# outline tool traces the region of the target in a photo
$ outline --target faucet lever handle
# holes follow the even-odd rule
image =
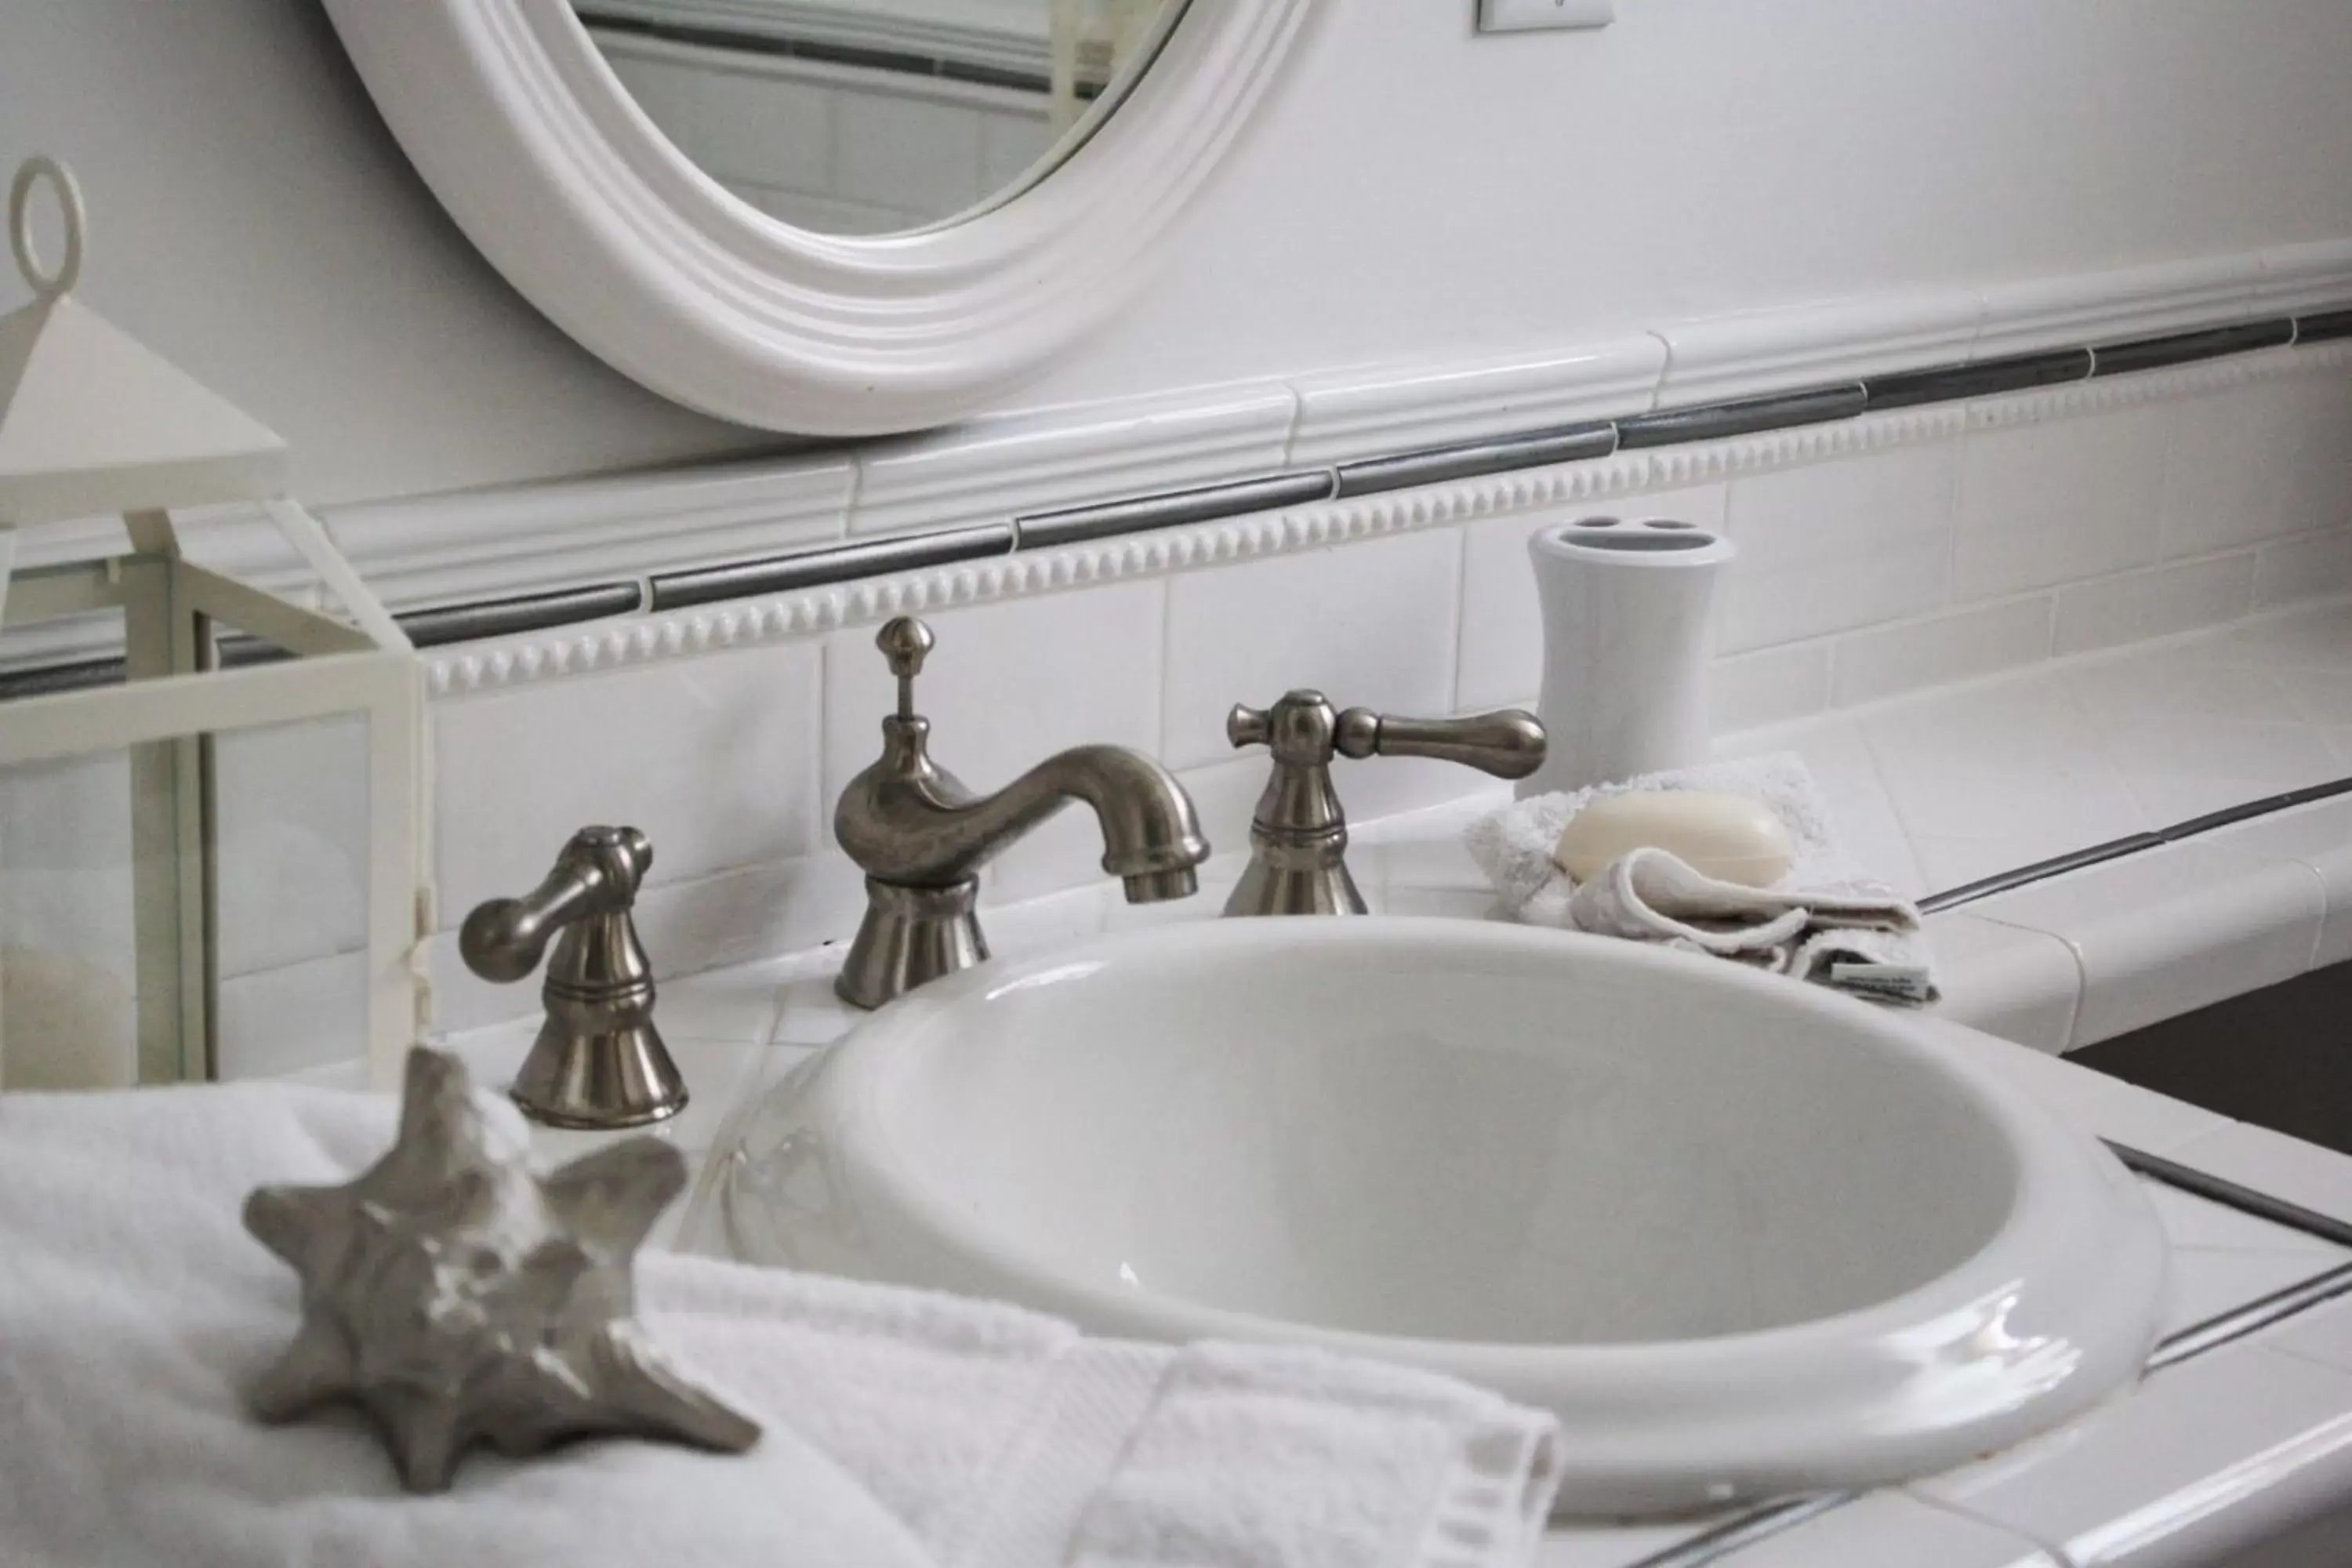
[[[626,914],[653,856],[649,839],[636,828],[593,826],[581,830],[567,843],[547,878],[526,896],[486,900],[469,913],[460,931],[459,952],[467,967],[481,977],[501,984],[520,981],[537,968],[549,942],[560,930],[600,913]]]
[[[527,895],[489,900],[471,910],[459,932],[459,952],[470,971],[496,983],[518,982],[537,968],[553,941],[542,990],[545,1018],[509,1093],[528,1116],[559,1126],[600,1130],[639,1125],[672,1115],[687,1103],[688,1090],[653,1022],[655,980],[631,917],[634,900],[653,858],[650,840],[635,827],[591,826],[569,839],[546,879]]]
[[[1547,751],[1547,735],[1538,719],[1524,710],[1505,710],[1454,719],[1414,719],[1379,714],[1363,708],[1351,708],[1339,713],[1334,741],[1338,753],[1356,760],[1376,755],[1431,758],[1460,763],[1505,779],[1525,778],[1541,766]]]
[[[1266,710],[1237,703],[1227,715],[1226,731],[1229,742],[1236,749],[1269,742],[1271,736],[1271,713]]]

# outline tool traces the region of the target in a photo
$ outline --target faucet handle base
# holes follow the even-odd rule
[[[608,1131],[640,1126],[667,1119],[684,1109],[689,1099],[684,1079],[650,1020],[594,1033],[580,1034],[552,1016],[543,1026],[509,1091],[511,1099],[531,1119],[562,1129]]]
[[[1255,852],[1242,878],[1230,895],[1223,911],[1228,917],[1305,915],[1367,915],[1369,909],[1342,857],[1346,836],[1340,832],[1335,844],[1327,841],[1303,846],[1254,832],[1252,840]]]
[[[834,990],[849,1005],[868,1011],[919,985],[984,962],[990,956],[975,914],[978,878],[939,887],[920,887],[866,879],[867,908]]]

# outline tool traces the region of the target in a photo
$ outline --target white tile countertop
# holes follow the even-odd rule
[[[1852,859],[1914,896],[2352,773],[2352,605],[2336,604],[1727,738],[1724,755],[1796,751],[1822,784]],[[2079,1568],[2223,1562],[2242,1546],[2352,1504],[2352,1296],[2324,1288],[2276,1323],[2184,1342],[2131,1392],[2065,1428],[1960,1470],[1740,1531],[1747,1517],[1554,1530],[1538,1560],[1546,1568],[1699,1563]],[[1928,917],[1943,999],[1923,1026],[1953,1034],[2086,1131],[2352,1226],[2352,1158],[2218,1116],[2057,1059],[2059,1053],[2352,956],[2352,795],[2198,832]],[[855,1024],[829,990],[837,948],[665,984],[657,1016],[696,1099],[658,1132],[693,1155],[698,1178],[662,1233],[668,1245],[726,1251],[715,1178],[732,1131],[786,1069]],[[2174,1250],[2168,1333],[2211,1321],[2337,1269],[2352,1291],[2352,1250],[2310,1231],[2151,1182]],[[1359,826],[1349,862],[1375,910],[1483,918],[1492,899],[1458,838],[1463,823],[1505,796],[1491,790],[1443,808]],[[987,930],[1001,954],[1043,952],[1104,929],[1213,916],[1242,862],[1223,854],[1207,867],[1197,899],[1130,909],[1108,884],[989,911]],[[509,1079],[536,1027],[535,1018],[450,1038],[485,1082]],[[2307,1554],[2279,1562],[2352,1563],[2351,1523]],[[605,1135],[539,1131],[547,1156],[563,1158]]]

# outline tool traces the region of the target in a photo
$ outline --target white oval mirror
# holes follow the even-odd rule
[[[1149,67],[1185,0],[573,0],[573,8],[620,82],[676,148],[747,204],[795,226],[824,234],[877,235],[910,231],[982,210],[1026,188],[1077,148]]]
[[[326,0],[331,16],[388,123],[436,195],[483,252],[539,308],[600,357],[667,396],[719,417],[797,434],[845,437],[925,428],[990,409],[1141,283],[1156,244],[1234,140],[1306,21],[1308,0]]]

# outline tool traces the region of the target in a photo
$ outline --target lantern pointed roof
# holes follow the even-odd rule
[[[287,446],[275,433],[69,296],[82,254],[83,209],[70,175],[50,159],[35,158],[19,171],[10,194],[8,229],[17,265],[35,292],[31,302],[0,319],[0,525],[27,525],[93,515],[277,497],[284,492]],[[33,248],[27,200],[34,184],[46,175],[56,189],[67,220],[64,258],[56,268],[44,270]]]

